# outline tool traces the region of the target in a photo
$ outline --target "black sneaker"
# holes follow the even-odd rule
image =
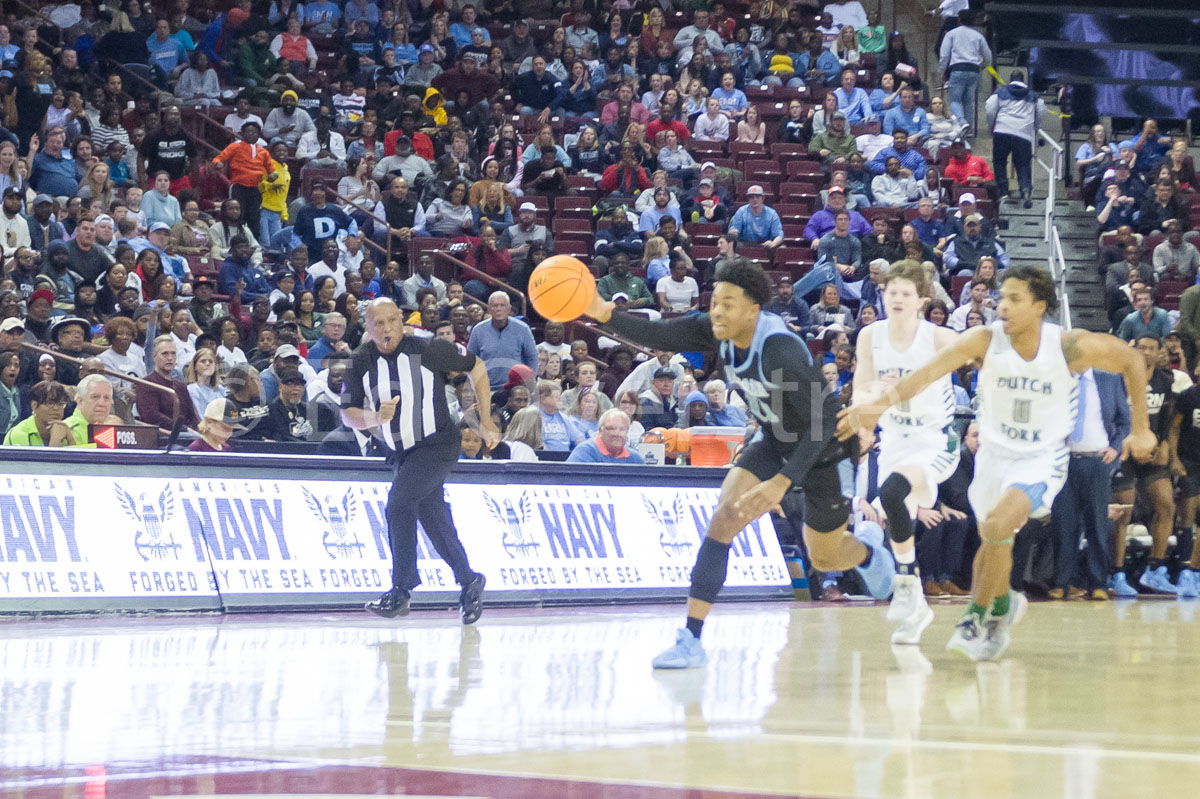
[[[482,613],[482,598],[486,580],[483,574],[476,573],[473,579],[462,588],[460,595],[461,618],[464,625],[474,624],[480,617]]]
[[[366,603],[365,609],[374,614],[386,618],[394,618],[407,615],[410,611],[410,592],[397,588],[393,588],[376,599]]]

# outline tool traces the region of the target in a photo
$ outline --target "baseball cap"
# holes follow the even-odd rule
[[[161,222],[155,222],[150,225],[148,232],[152,233],[160,231],[169,231],[170,227],[166,223],[159,221]]]
[[[523,18],[519,18],[513,23],[515,28],[517,26],[522,26],[529,27],[529,23],[527,19]]]
[[[537,208],[535,204],[531,202],[523,202],[519,207],[519,211],[523,212],[525,211],[536,212]]]
[[[1117,160],[1114,165],[1114,169],[1131,169],[1130,165],[1127,161],[1121,160]]]
[[[699,183],[699,185],[704,185],[713,186],[714,184],[713,180],[709,178],[703,178]]]
[[[612,301],[615,302],[622,300],[629,301],[630,299],[629,295],[623,292],[618,292],[612,295]]]
[[[101,214],[94,219],[94,224],[98,226],[102,224],[107,224],[115,226],[115,222],[113,218],[106,214]]]
[[[974,213],[967,216],[965,220],[967,222],[977,223],[981,223],[983,219],[982,214]]]
[[[746,191],[746,196],[757,195],[763,195],[764,192],[762,186],[756,184],[750,186]]]
[[[960,205],[967,203],[972,204],[976,203],[976,196],[972,193],[969,192],[961,194],[958,200]]]
[[[848,118],[844,111],[839,110],[834,113],[832,119],[842,119],[844,120]]]
[[[434,52],[433,46],[427,43],[421,45],[418,49],[418,53],[430,52],[430,53]]]
[[[1108,169],[1103,173],[1102,180],[1109,180],[1115,176],[1115,169]]]
[[[11,185],[5,189],[2,196],[7,196],[12,195],[21,196],[23,192],[20,188],[14,185]]]
[[[533,370],[528,366],[524,364],[516,364],[510,368],[505,386],[507,389],[522,384],[527,380],[533,377]]]
[[[193,283],[193,288],[205,285],[212,287],[217,285],[217,282],[210,275],[201,275],[194,278]]]
[[[25,330],[24,324],[21,318],[11,317],[4,320],[0,325],[0,332],[8,333],[16,330],[23,331]]]
[[[35,196],[34,203],[35,205],[43,203],[53,203],[53,199],[48,194],[40,193]]]
[[[305,385],[307,382],[299,370],[294,368],[280,369],[278,379],[280,384],[297,385]]]
[[[827,191],[827,195],[836,193],[840,194],[844,193],[843,187],[834,185],[830,187]]]
[[[13,78],[14,76],[13,72],[9,70],[2,70],[0,73],[0,78]]]
[[[785,283],[790,284],[793,282],[790,276],[784,275],[777,280],[777,284],[783,284]]]
[[[301,357],[299,351],[293,345],[285,344],[275,349],[274,358],[289,358],[293,357],[298,359]]]
[[[67,316],[59,319],[54,323],[51,329],[51,337],[56,340],[60,332],[65,329],[72,326],[77,326],[81,328],[85,339],[90,339],[91,327],[89,323],[83,318],[75,316]]]
[[[661,367],[654,372],[653,379],[656,379],[664,377],[669,377],[674,380],[676,376],[672,369],[665,367]]]
[[[237,404],[226,398],[219,398],[211,401],[205,408],[204,419],[220,422],[236,429],[245,429],[241,423],[241,410]]]
[[[473,36],[477,34],[482,36],[487,32],[481,27],[476,27],[472,29],[471,34]]]
[[[701,167],[701,171],[706,169],[711,168],[715,169],[716,167],[715,163],[711,161],[707,161],[702,163]]]

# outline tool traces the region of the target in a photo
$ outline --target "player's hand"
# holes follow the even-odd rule
[[[791,485],[791,481],[787,478],[780,475],[776,476],[755,486],[736,501],[734,507],[735,511],[749,522],[771,511],[774,507],[779,506]]]
[[[500,432],[493,421],[490,417],[486,419],[481,419],[480,426],[480,433],[483,439],[485,445],[489,451],[494,449],[500,443],[501,437]]]
[[[860,430],[874,431],[880,417],[887,406],[876,403],[857,402],[839,411],[838,416],[837,436],[839,440],[846,441],[858,434]]]
[[[614,302],[605,299],[597,292],[594,296],[589,306],[585,309],[584,314],[603,324],[609,321],[616,306]]]
[[[389,424],[394,417],[399,399],[399,397],[394,397],[389,400],[385,401],[380,405],[379,414],[381,424]]]
[[[917,520],[923,524],[927,529],[931,529],[941,523],[944,519],[943,515],[935,509],[919,508],[917,512]]]
[[[1172,460],[1170,466],[1170,470],[1173,476],[1181,477],[1185,477],[1187,473],[1185,468],[1181,461],[1180,462],[1177,458]]]
[[[941,508],[941,511],[944,517],[948,520],[964,520],[968,518],[966,513],[948,507],[943,504]]]
[[[1170,451],[1167,442],[1162,442],[1155,447],[1151,461],[1153,466],[1167,466],[1170,458]]]
[[[1125,442],[1130,454],[1136,461],[1145,462],[1150,460],[1158,443],[1157,439],[1151,431],[1147,429],[1131,433]]]
[[[858,510],[864,521],[880,524],[880,516],[873,506],[868,502],[864,500],[859,503]]]
[[[1102,462],[1107,465],[1115,461],[1121,454],[1111,447],[1107,447],[1101,452]]]

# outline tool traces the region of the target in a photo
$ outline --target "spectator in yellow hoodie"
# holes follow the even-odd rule
[[[275,138],[270,145],[270,153],[275,166],[275,179],[271,180],[265,175],[259,185],[261,196],[260,234],[259,239],[263,247],[269,247],[271,238],[281,230],[288,222],[287,200],[291,179],[286,161],[289,151],[286,143],[280,138]]]

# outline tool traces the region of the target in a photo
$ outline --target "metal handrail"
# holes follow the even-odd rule
[[[360,211],[378,224],[382,224],[387,229],[387,247],[380,245],[367,236],[363,236],[364,244],[380,252],[383,256],[385,265],[391,258],[393,248],[392,244],[393,236],[392,229],[385,219],[380,218],[372,212],[363,211],[332,189],[327,186],[326,191],[336,201]]]
[[[524,292],[505,282],[475,267],[470,266],[463,261],[456,258],[444,250],[435,251],[435,257],[439,257],[449,261],[452,266],[473,277],[498,289],[503,290],[517,297],[521,304],[521,317],[528,315],[528,299]]]
[[[1065,258],[1059,233],[1055,224],[1055,207],[1057,195],[1057,184],[1063,175],[1063,164],[1064,148],[1040,127],[1037,132],[1037,139],[1050,145],[1052,153],[1048,161],[1036,157],[1037,164],[1046,172],[1048,184],[1044,218],[1044,240],[1047,246],[1048,272],[1057,284],[1061,305],[1060,322],[1065,329],[1070,329],[1071,325],[1070,311],[1066,280],[1067,272]]]
[[[1062,177],[1064,148],[1040,127],[1037,132],[1039,140],[1048,143],[1053,151],[1049,164],[1039,157],[1035,159],[1037,163],[1047,174],[1048,184],[1047,197],[1044,218],[1044,241],[1049,244],[1051,240],[1051,232],[1054,222],[1054,213],[1057,190],[1057,183]]]
[[[1065,329],[1071,329],[1071,318],[1066,279],[1067,270],[1064,253],[1057,228],[1053,226],[1049,251],[1050,275],[1055,278],[1059,288],[1060,306],[1060,324]]]
[[[166,393],[171,397],[173,405],[173,417],[178,420],[180,416],[180,403],[178,395],[172,388],[126,373],[118,372],[105,367],[99,370],[100,374],[122,381],[150,388]],[[58,351],[25,342],[21,348],[42,355],[49,355],[56,360],[81,368],[87,359],[76,358],[64,354]],[[162,432],[169,435],[174,431],[158,428]]]

